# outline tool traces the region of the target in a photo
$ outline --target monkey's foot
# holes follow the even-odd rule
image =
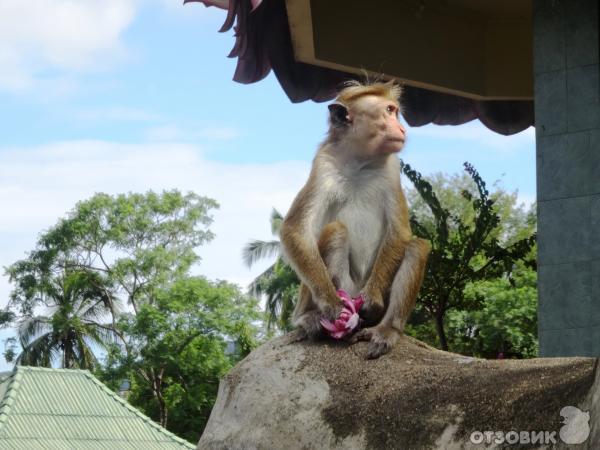
[[[378,300],[371,296],[363,292],[361,295],[364,301],[359,313],[361,318],[364,320],[367,325],[371,324],[372,325],[379,323],[384,315],[385,309],[384,302],[380,299]]]
[[[296,328],[296,329],[289,333],[289,344],[294,343],[302,341],[308,339],[308,335],[306,331],[302,328],[300,327],[301,328]]]
[[[312,311],[309,311],[301,315],[301,316],[294,320],[294,325],[297,327],[298,337],[297,341],[307,339],[316,340],[321,337],[323,333],[320,322],[321,316],[320,312],[317,309]]]
[[[370,342],[366,354],[366,359],[375,359],[389,352],[398,340],[400,333],[396,330],[392,328],[383,328],[375,326],[377,327],[364,328],[351,337],[350,342],[353,344],[359,341],[366,341]]]

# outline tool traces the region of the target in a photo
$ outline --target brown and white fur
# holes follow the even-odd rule
[[[330,127],[327,137],[314,158],[309,179],[297,196],[283,222],[280,233],[285,255],[301,280],[300,295],[293,316],[293,324],[299,329],[300,337],[316,338],[322,334],[319,318],[337,319],[342,307],[335,290],[340,288],[355,296],[362,293],[366,299],[360,313],[368,326],[352,336],[351,342],[362,340],[370,341],[367,358],[376,358],[389,351],[403,331],[407,320],[414,307],[418,291],[422,282],[430,247],[428,241],[412,237],[406,200],[401,187],[399,161],[396,155],[404,146],[405,130],[398,120],[400,88],[390,83],[377,83],[366,85],[351,82],[340,94],[330,108]]]

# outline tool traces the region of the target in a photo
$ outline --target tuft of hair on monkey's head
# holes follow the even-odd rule
[[[351,124],[349,109],[353,103],[359,98],[365,96],[372,95],[398,102],[402,94],[402,87],[393,80],[385,82],[381,81],[377,81],[361,83],[359,80],[348,80],[341,85],[341,88],[333,103],[328,106],[330,114],[329,116],[330,130],[329,134],[331,139],[336,140],[340,137],[341,132]]]
[[[360,97],[368,95],[373,95],[395,101],[399,101],[402,93],[402,87],[393,80],[391,80],[386,82],[378,81],[362,83],[356,80],[348,80],[342,84],[342,88],[336,98],[334,102],[348,105],[353,101]]]

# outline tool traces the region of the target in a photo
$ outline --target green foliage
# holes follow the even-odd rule
[[[535,263],[530,259],[535,245],[535,233],[532,233],[533,220],[530,214],[521,220],[523,225],[516,233],[502,225],[501,211],[506,215],[511,211],[511,200],[505,201],[504,210],[495,207],[497,198],[502,198],[502,194],[496,194],[496,201],[489,193],[483,180],[471,164],[465,163],[465,169],[472,181],[471,189],[442,189],[451,209],[441,203],[431,184],[407,164],[403,164],[402,171],[413,184],[423,203],[411,210],[411,225],[415,234],[430,241],[432,248],[424,281],[420,293],[418,310],[412,322],[412,332],[425,331],[429,325],[418,321],[426,315],[433,319],[439,345],[444,349],[448,349],[444,320],[449,310],[470,310],[478,307],[474,298],[465,295],[466,286],[477,281],[491,280],[506,276],[511,279],[514,266],[519,261],[527,261],[531,267]],[[465,180],[458,178],[459,187]],[[454,186],[456,182],[448,184]]]
[[[212,283],[202,278],[189,276],[190,267],[200,259],[195,249],[214,236],[207,228],[211,221],[210,210],[218,206],[213,200],[191,193],[183,195],[176,190],[159,193],[110,195],[98,194],[80,203],[53,227],[41,234],[33,251],[24,259],[5,269],[14,287],[7,309],[0,314],[0,326],[18,326],[18,338],[8,343],[5,356],[16,363],[51,366],[58,359],[63,367],[79,367],[92,369],[116,391],[123,380],[131,381],[130,402],[180,436],[197,442],[216,397],[219,380],[235,362],[247,354],[257,345],[258,326],[263,318],[256,301],[240,293],[238,288],[225,282]],[[106,351],[106,363],[101,367],[94,352]],[[235,344],[234,352],[225,352],[229,344]],[[120,305],[128,305],[124,313]]]
[[[494,185],[494,190],[488,194],[493,203],[493,208],[500,218],[498,226],[490,231],[490,237],[497,238],[502,244],[511,244],[520,239],[527,238],[536,230],[536,213],[535,208],[526,208],[518,203],[518,192],[507,192],[500,187],[498,180]],[[477,187],[469,173],[453,174],[438,173],[428,175],[427,180],[440,203],[449,212],[450,216],[459,217],[463,223],[473,225],[475,221],[476,211],[467,197],[473,198],[477,193]],[[424,226],[428,229],[434,229],[434,216],[428,205],[416,189],[407,189],[406,193],[411,213]],[[451,229],[455,224],[451,221],[448,224]],[[466,198],[464,192],[468,193]]]
[[[520,266],[513,275],[513,283],[506,278],[479,282],[468,285],[465,290],[465,296],[480,306],[475,310],[453,310],[448,313],[447,325],[451,346],[456,352],[487,358],[495,358],[501,355],[508,358],[528,358],[537,356],[539,348],[537,338],[537,305],[536,272],[529,268]]]
[[[98,373],[99,377],[115,389],[122,379],[130,379],[132,384],[129,401],[168,429],[193,442],[197,442],[207,420],[216,397],[219,379],[230,369],[232,365],[257,345],[258,322],[262,317],[255,300],[241,294],[236,286],[223,282],[210,282],[200,276],[179,280],[157,293],[155,302],[144,304],[136,315],[130,314],[121,319],[119,326],[129,338],[130,354],[114,351],[110,353],[107,366]],[[239,350],[232,354],[226,354],[227,341],[235,342]]]
[[[276,257],[276,261],[254,280],[249,287],[250,293],[257,297],[265,296],[265,307],[267,314],[267,330],[275,328],[282,331],[288,331],[292,330],[291,321],[291,316],[297,300],[300,282],[294,271],[281,257],[281,245],[278,240],[268,241],[253,240],[246,245],[243,251],[244,262],[250,267],[260,259]],[[280,227],[283,221],[283,216],[274,208],[270,218],[272,235],[278,236]]]
[[[299,280],[294,270],[279,258],[273,265],[271,270],[264,273],[255,281],[256,287],[255,292],[265,295],[265,308],[267,312],[267,325],[269,329],[274,325],[280,330],[286,332],[292,330],[291,318],[299,293]]]
[[[8,305],[2,316],[3,327],[17,324],[22,331],[19,344],[27,351],[16,361],[48,365],[56,358],[55,346],[63,347],[64,343],[56,343],[58,328],[65,330],[66,324],[50,324],[52,317],[39,314],[40,309],[50,309],[51,316],[59,317],[59,313],[74,320],[73,312],[67,309],[76,299],[70,291],[77,291],[81,298],[99,299],[95,307],[97,324],[109,328],[126,344],[123,333],[115,326],[120,304],[127,303],[136,311],[141,304],[153,302],[156,290],[186,274],[192,264],[199,259],[194,248],[213,237],[206,227],[212,221],[207,211],[217,206],[214,201],[191,193],[183,195],[177,191],[166,191],[159,194],[150,191],[145,194],[124,194],[113,196],[98,194],[87,200],[78,203],[72,211],[56,225],[40,235],[34,249],[27,257],[5,268],[14,287]],[[18,347],[15,341],[9,343],[8,357],[14,358]],[[78,357],[87,364],[95,364],[93,354]],[[53,328],[52,338],[40,340],[38,335]],[[67,282],[74,279],[74,273],[79,284],[71,288]],[[72,352],[67,344],[67,367]],[[28,346],[35,346],[35,352],[27,354]]]
[[[212,233],[205,228],[213,221],[207,213],[218,205],[213,200],[190,193],[183,195],[175,190],[158,194],[151,191],[144,194],[131,193],[114,196],[99,194],[77,204],[71,212],[55,226],[40,235],[35,248],[26,259],[18,261],[6,269],[11,281],[15,286],[9,303],[22,315],[30,315],[36,306],[44,304],[44,295],[40,295],[55,276],[65,270],[78,270],[97,274],[99,280],[112,298],[121,297],[136,309],[140,302],[152,301],[153,290],[187,273],[191,265],[199,260],[194,248],[213,238]]]
[[[99,364],[93,350],[104,349],[115,339],[116,335],[110,327],[103,324],[102,320],[106,318],[108,299],[105,292],[100,286],[95,273],[78,272],[65,272],[60,276],[51,277],[41,287],[40,294],[44,297],[48,312],[47,316],[40,314],[20,317],[18,322],[17,337],[8,340],[4,355],[8,362],[15,361],[16,364],[50,367],[56,360],[60,360],[61,367],[70,368],[95,369]],[[17,356],[18,346],[23,350]]]

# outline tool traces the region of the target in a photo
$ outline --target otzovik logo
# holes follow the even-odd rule
[[[507,445],[538,444],[543,445],[556,444],[558,440],[556,431],[543,430],[539,431],[526,431],[511,430],[507,431],[475,431],[471,433],[470,438],[471,443],[476,444],[502,444]],[[558,432],[558,435],[561,441],[568,445],[572,445],[584,443],[588,438],[590,433],[590,429],[589,425],[590,415],[588,411],[583,411],[574,406],[566,406],[561,409],[559,414],[563,417],[562,423],[563,425]]]
[[[560,414],[563,418],[563,426],[560,430],[559,434],[562,441],[567,444],[580,444],[584,442],[588,439],[590,433],[590,429],[589,425],[590,415],[588,411],[582,411],[578,408],[573,406],[566,406],[561,409]]]

